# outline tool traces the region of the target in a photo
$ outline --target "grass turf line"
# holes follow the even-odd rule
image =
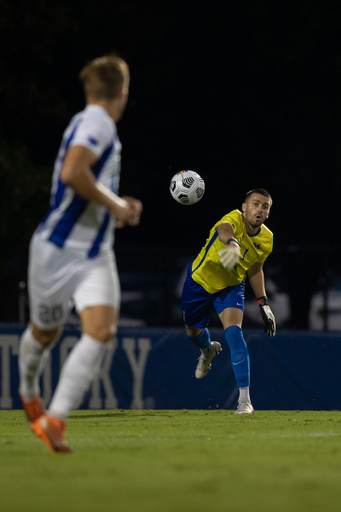
[[[138,411],[115,410],[111,411],[74,411],[69,419],[66,438],[74,450],[72,455],[54,454],[28,430],[22,411],[0,411],[0,509],[6,512],[61,512],[94,512],[116,510],[122,512],[174,512],[208,511],[259,512],[304,512],[339,511],[341,496],[341,415],[340,411],[256,411],[255,415],[235,416],[232,411],[216,410],[204,411],[200,410]]]

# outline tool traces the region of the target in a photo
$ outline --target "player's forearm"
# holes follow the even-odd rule
[[[249,276],[249,281],[252,289],[257,299],[258,298],[266,295],[264,281],[264,274],[262,270],[257,273],[251,276]]]
[[[227,223],[223,223],[218,226],[217,230],[219,239],[222,243],[227,244],[228,240],[235,237],[234,236],[234,231],[231,225]]]
[[[63,182],[74,190],[76,194],[84,198],[105,206],[111,209],[114,214],[115,206],[124,206],[125,201],[120,198],[106,187],[100,183],[96,181],[91,170],[85,167],[81,171],[72,173],[68,177],[63,179],[63,174],[61,177]]]

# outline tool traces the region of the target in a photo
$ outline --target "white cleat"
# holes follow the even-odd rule
[[[250,414],[254,413],[254,409],[250,401],[240,400],[239,399],[237,409],[235,412],[235,414]]]
[[[211,368],[211,362],[214,357],[222,350],[220,343],[215,341],[211,341],[210,345],[206,353],[202,353],[198,360],[199,361],[197,365],[195,373],[195,377],[198,379],[205,377],[208,372]]]

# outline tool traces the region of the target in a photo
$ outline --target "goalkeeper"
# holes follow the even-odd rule
[[[249,393],[250,379],[250,365],[248,351],[241,328],[242,324],[244,304],[245,278],[247,274],[254,293],[257,299],[265,326],[264,330],[270,337],[276,334],[276,322],[267,300],[264,283],[263,265],[273,246],[273,233],[263,224],[269,216],[272,201],[271,196],[265,189],[257,188],[248,192],[242,205],[242,212],[235,210],[224,216],[212,229],[204,247],[189,268],[182,295],[182,303],[183,317],[188,337],[202,352],[194,375],[199,379],[205,377],[211,367],[211,360],[222,350],[219,342],[212,341],[207,327],[213,304],[223,325],[226,340],[230,348],[232,365],[239,388],[239,396],[237,414],[249,414],[254,412]]]

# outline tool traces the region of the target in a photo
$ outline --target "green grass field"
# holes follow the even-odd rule
[[[146,512],[219,511],[254,512],[339,511],[341,507],[341,412],[283,411],[258,411],[252,416],[235,416],[232,411],[215,410],[141,411],[114,410],[110,411],[80,411],[72,413],[68,423],[67,439],[74,450],[73,455],[54,454],[27,429],[22,411],[0,411],[0,510],[4,512],[20,511],[27,512],[86,512],[133,511]]]

